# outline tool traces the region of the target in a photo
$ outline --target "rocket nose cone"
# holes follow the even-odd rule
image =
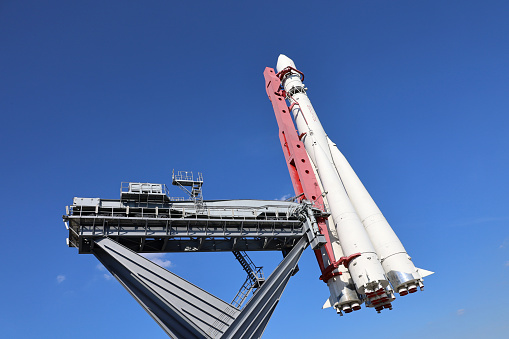
[[[280,54],[278,58],[276,69],[278,73],[279,72],[289,66],[296,68],[296,67],[293,61],[285,55],[281,54]]]

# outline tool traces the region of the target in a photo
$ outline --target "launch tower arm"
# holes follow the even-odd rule
[[[291,110],[287,105],[284,91],[282,89],[280,80],[274,69],[267,67],[264,72],[266,91],[273,107],[279,129],[279,137],[294,189],[296,195],[300,201],[307,200],[313,203],[313,206],[320,209],[325,212],[325,206],[323,201],[322,194],[304,146],[295,129],[291,114]],[[325,237],[326,241],[323,250],[316,248],[314,250],[322,274],[326,273],[326,269],[330,264],[335,262],[335,260],[325,221],[327,217],[319,217],[316,220],[320,233]]]

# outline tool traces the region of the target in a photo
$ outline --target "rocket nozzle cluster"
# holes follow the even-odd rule
[[[400,296],[404,296],[410,294],[408,293],[413,293],[417,292],[418,288],[416,284],[415,283],[412,283],[402,286],[398,289],[398,293]],[[422,283],[420,285],[421,291],[423,290],[423,286]]]
[[[369,307],[374,307],[378,314],[384,309],[392,310],[392,303],[395,299],[395,297],[391,290],[387,288],[382,288],[375,291],[366,293],[365,303]]]
[[[348,304],[344,304],[340,306],[338,305],[336,308],[338,312],[351,313],[351,312],[360,310],[361,308],[360,304],[356,302]]]

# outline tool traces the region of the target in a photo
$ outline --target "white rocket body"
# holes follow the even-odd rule
[[[360,310],[362,302],[357,292],[349,270],[341,264],[333,272],[339,274],[333,276],[326,282],[330,292],[330,296],[322,308],[334,307],[338,314],[342,315],[342,312],[349,313],[353,311]],[[337,233],[334,227],[329,227],[329,225],[333,225],[334,223],[332,216],[329,216],[327,223],[328,223],[328,231],[334,257],[337,259],[344,257],[343,251],[340,245]],[[316,168],[313,163],[312,168],[316,177],[318,178],[318,174]],[[319,179],[317,182],[322,192],[325,191]],[[328,206],[327,196],[323,196],[324,205]],[[327,264],[332,264],[332,262],[328,262]]]
[[[376,291],[385,290],[389,299],[393,299],[389,286],[389,281],[397,292],[403,295],[417,291],[417,285],[422,286],[422,277],[432,272],[416,269],[400,241],[347,161],[335,145],[327,136],[306,93],[305,88],[298,73],[290,71],[281,80],[292,108],[292,112],[299,133],[309,157],[313,164],[330,210],[334,228],[329,221],[332,235],[339,240],[340,245],[333,242],[333,249],[337,259],[342,256],[349,256],[356,253],[362,254],[351,261],[349,271],[358,293],[369,295]],[[281,54],[278,59],[277,68],[278,73],[289,67],[296,68],[292,60]],[[330,285],[331,299],[336,287]]]
[[[356,174],[346,159],[333,142],[327,137],[334,163],[343,180],[345,188],[373,244],[378,255],[384,270],[396,292],[406,295],[406,291],[415,291],[420,282],[421,278],[401,242]]]
[[[306,150],[316,169],[328,201],[329,207],[343,252],[346,257],[360,252],[361,255],[352,260],[349,268],[358,293],[363,294],[384,288],[388,285],[388,281],[381,266],[374,248],[365,229],[350,200],[333,163],[331,154],[327,142],[327,137],[305,92],[304,87],[300,79],[300,75],[289,73],[283,81],[284,90],[290,95],[291,103],[296,102],[292,110],[299,133],[306,133],[303,139]],[[293,62],[284,62],[286,57],[280,56],[277,67],[278,72],[289,66],[295,68]]]

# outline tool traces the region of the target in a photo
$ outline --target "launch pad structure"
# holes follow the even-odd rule
[[[320,280],[327,284],[330,294],[323,308],[331,307],[340,315],[360,310],[362,304],[377,311],[391,309],[396,293],[403,296],[423,288],[422,278],[432,273],[415,267],[400,241],[355,173],[337,147],[327,136],[307,96],[303,81],[304,76],[287,56],[280,55],[276,71],[268,66],[264,73],[267,94],[272,104],[279,130],[279,138],[296,196],[288,201],[260,200],[203,200],[203,177],[200,172],[196,177],[190,172],[180,171],[172,173],[172,184],[179,187],[188,195],[187,199],[171,197],[165,184],[131,182],[121,183],[120,199],[83,198],[75,197],[63,218],[69,232],[68,247],[77,247],[80,254],[93,254],[136,300],[170,337],[177,339],[261,338],[289,280],[298,270],[298,262],[305,248],[309,245],[314,252],[321,272]],[[142,253],[195,252],[220,252],[231,251],[247,275],[246,280],[231,302],[224,301],[143,257]],[[248,251],[282,251],[283,259],[274,271],[266,278],[261,267],[255,265],[248,255]]]
[[[176,199],[169,196],[166,185],[149,183],[122,183],[120,199],[74,198],[73,205],[68,206],[64,220],[69,231],[69,246],[78,248],[79,252],[93,254],[172,338],[260,338],[291,276],[296,273],[298,261],[303,251],[309,244],[317,249],[326,241],[313,224],[315,218],[326,215],[322,210],[312,207],[310,202],[269,201],[257,200],[219,200],[209,201],[200,199],[203,180],[201,173],[195,181],[189,171],[183,177],[182,172],[173,177],[173,184],[178,186],[200,188],[199,195],[192,188],[188,199]],[[143,257],[138,253],[197,252],[215,252],[231,250],[247,274],[246,281],[230,304],[225,302]],[[261,268],[254,265],[245,251],[282,251],[286,256],[268,278],[264,277]],[[253,296],[242,306],[251,292]]]

